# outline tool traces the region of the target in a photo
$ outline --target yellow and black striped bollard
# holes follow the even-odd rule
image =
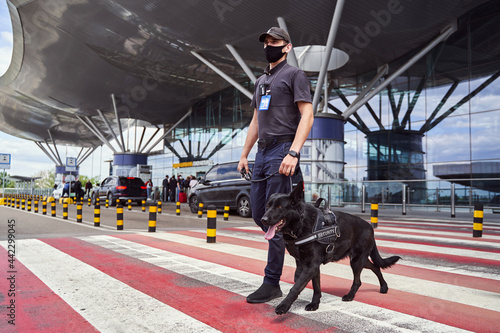
[[[83,200],[81,200],[81,201],[77,203],[77,222],[81,223],[82,221],[83,209]]]
[[[55,198],[51,197],[51,202],[50,200],[51,206],[51,215],[52,217],[56,217],[56,203]]]
[[[483,210],[483,204],[479,203],[475,203],[474,205],[474,209],[473,230],[473,237],[482,237],[483,225],[483,215],[484,217]]]
[[[108,208],[109,208],[109,200],[107,197],[106,200],[105,207]]]
[[[371,206],[371,222],[372,226],[374,229],[378,227],[378,204],[376,203],[372,203]]]
[[[96,198],[96,200],[94,210],[94,226],[96,227],[100,227],[100,202],[99,198]]]
[[[123,210],[123,206],[120,204],[122,203],[117,202],[117,230],[123,230],[123,221],[124,217]]]
[[[47,214],[47,199],[48,198],[44,197],[42,203],[42,214],[45,215]]]
[[[230,207],[226,205],[225,207],[224,205],[224,221],[228,221],[229,217],[229,213]]]
[[[24,197],[23,197],[21,201],[21,209],[24,210],[26,209],[26,201]]]
[[[158,214],[162,214],[162,202],[159,200],[157,203],[157,210]]]
[[[176,215],[179,216],[180,216],[181,211],[181,207],[180,202],[177,202],[176,205]]]
[[[215,243],[216,241],[216,222],[217,212],[215,206],[211,205],[207,207],[207,243]]]
[[[202,218],[203,212],[203,204],[201,201],[198,206],[198,218]]]
[[[131,211],[132,209],[131,201],[132,203],[131,199],[128,199],[128,203],[127,201],[128,205],[128,210]]]
[[[155,205],[150,205],[149,208],[149,219],[148,232],[156,232],[156,228],[157,212],[157,206]]]
[[[90,208],[91,204],[91,198],[89,195],[88,200],[88,205]]]
[[[63,219],[68,219],[68,204],[69,200],[68,199],[64,199],[63,202]]]
[[[39,211],[39,198],[40,200],[39,196],[36,196],[34,202],[34,213],[38,213]]]
[[[28,197],[27,206],[27,211],[30,212],[31,212],[32,206],[32,204],[31,197]]]
[[[146,210],[146,202],[147,201],[143,200],[141,202],[141,208],[142,212],[145,212]]]

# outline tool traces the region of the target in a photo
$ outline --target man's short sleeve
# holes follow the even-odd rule
[[[302,101],[303,102],[307,102],[311,103],[312,101],[310,89],[310,82],[306,75],[302,70],[298,70],[293,81],[294,99],[295,103]]]

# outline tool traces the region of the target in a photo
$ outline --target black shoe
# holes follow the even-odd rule
[[[247,297],[247,302],[250,303],[263,303],[267,302],[271,300],[282,296],[282,292],[279,286],[275,286],[268,284],[263,283],[259,288],[258,290],[248,296]]]

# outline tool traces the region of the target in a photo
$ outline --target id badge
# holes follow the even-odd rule
[[[262,111],[268,110],[269,108],[270,103],[271,95],[265,95],[261,96],[261,102],[260,100],[259,110]]]

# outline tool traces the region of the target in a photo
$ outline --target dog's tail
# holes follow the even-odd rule
[[[370,254],[370,256],[375,266],[376,266],[383,269],[393,266],[401,257],[397,256],[393,256],[386,258],[385,259],[381,257],[379,253],[376,245],[374,241],[372,250]]]

